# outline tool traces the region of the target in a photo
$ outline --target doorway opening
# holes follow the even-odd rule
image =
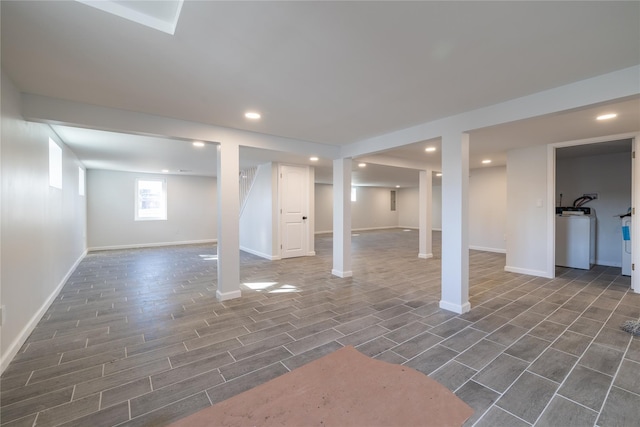
[[[631,277],[631,287],[636,293],[640,291],[634,284],[638,282],[635,271],[630,268],[634,263],[634,254],[640,254],[638,238],[632,239],[637,230],[629,224],[634,221],[632,211],[640,191],[640,186],[635,185],[638,167],[633,159],[637,135],[629,134],[605,138],[566,142],[551,145],[549,153],[550,179],[548,185],[550,205],[548,216],[549,265],[554,278],[556,266],[589,269],[594,265],[599,265],[620,268],[625,267],[624,272]],[[627,223],[624,229],[623,221],[626,217]]]

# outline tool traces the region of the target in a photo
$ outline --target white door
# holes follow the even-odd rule
[[[303,256],[307,255],[308,215],[308,169],[304,167],[285,165],[280,165],[280,180],[279,184],[280,194],[281,218],[280,228],[281,230],[281,258],[286,258]]]

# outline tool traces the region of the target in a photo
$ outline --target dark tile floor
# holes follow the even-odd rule
[[[243,298],[222,303],[215,301],[216,246],[190,246],[90,253],[79,266],[17,356],[1,377],[0,413],[3,426],[115,426],[144,426],[165,424],[248,389],[346,345],[353,345],[367,355],[418,369],[451,389],[477,411],[467,425],[486,426],[636,426],[640,421],[640,339],[618,330],[623,320],[640,318],[640,296],[629,290],[629,278],[619,276],[620,269],[596,267],[589,271],[558,269],[556,279],[550,280],[504,272],[505,255],[470,251],[472,311],[460,316],[439,309],[440,280],[439,233],[434,234],[436,257],[429,260],[418,259],[417,232],[396,230],[359,233],[353,240],[353,279],[331,277],[331,236],[317,236],[317,256],[272,262],[242,253]]]

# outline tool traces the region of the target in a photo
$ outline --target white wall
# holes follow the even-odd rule
[[[398,227],[403,228],[419,228],[419,188],[404,188],[398,190]],[[432,230],[441,231],[442,223],[442,195],[441,186],[437,185],[433,185],[432,190]]]
[[[596,264],[621,267],[621,224],[618,215],[626,213],[631,204],[631,151],[627,153],[622,153],[566,159],[557,159],[556,166],[556,200],[559,200],[558,195],[562,193],[563,206],[571,206],[574,200],[586,193],[598,193],[598,199],[583,205],[595,209],[597,217]]]
[[[216,183],[215,178],[173,175],[135,173],[100,170],[87,170],[88,247],[92,250],[131,247],[136,247],[205,242],[213,241],[217,238]],[[167,182],[167,221],[134,221],[136,178],[165,178]]]
[[[507,157],[507,205],[506,228],[507,236],[506,249],[507,253],[505,270],[520,273],[548,277],[553,274],[553,266],[548,265],[547,217],[548,209],[554,208],[547,206],[547,146],[543,145],[509,151]]]
[[[278,259],[279,253],[274,246],[277,239],[273,237],[278,224],[273,222],[274,217],[273,213],[276,202],[277,193],[276,169],[271,162],[258,167],[252,186],[247,196],[246,202],[240,217],[240,249],[268,259]]]
[[[376,187],[357,187],[357,200],[351,204],[352,226],[352,230],[357,230],[380,229],[398,227],[399,210],[400,202],[398,198],[396,200],[396,211],[391,211],[390,206],[390,191],[395,189]],[[315,187],[315,233],[329,233],[333,231],[333,219],[332,214],[333,204],[332,185],[316,184]],[[395,196],[398,197],[398,191]]]
[[[377,187],[357,187],[357,200],[352,203],[352,230],[379,229],[393,227],[397,227],[398,223],[398,210],[391,212],[390,201],[390,191],[393,189]]]
[[[2,117],[1,146],[1,250],[1,275],[0,300],[5,309],[5,321],[0,328],[0,365],[2,372],[40,319],[86,251],[86,198],[78,194],[78,169],[81,165],[76,157],[57,137],[47,125],[23,121],[21,115],[20,95],[11,81],[2,73],[1,113]],[[63,180],[62,189],[49,187],[48,168],[48,141],[50,137],[62,147]]]
[[[397,190],[398,227],[409,228],[419,229],[419,189],[417,186],[412,188],[402,188]],[[435,194],[435,187],[433,187],[434,191]]]
[[[506,167],[477,168],[470,171],[469,186],[469,247],[473,249],[496,252],[505,252],[506,248],[505,242],[507,203],[507,184]]]
[[[315,233],[331,233],[333,230],[333,186],[329,184],[315,184]]]

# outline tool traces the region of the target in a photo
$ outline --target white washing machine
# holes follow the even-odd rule
[[[631,216],[625,216],[621,218],[622,224],[622,261],[621,265],[622,267],[622,275],[631,276]]]
[[[595,263],[596,237],[596,219],[595,212],[592,208],[576,207],[569,207],[565,208],[556,208],[556,265],[565,267],[583,269],[590,269]]]

